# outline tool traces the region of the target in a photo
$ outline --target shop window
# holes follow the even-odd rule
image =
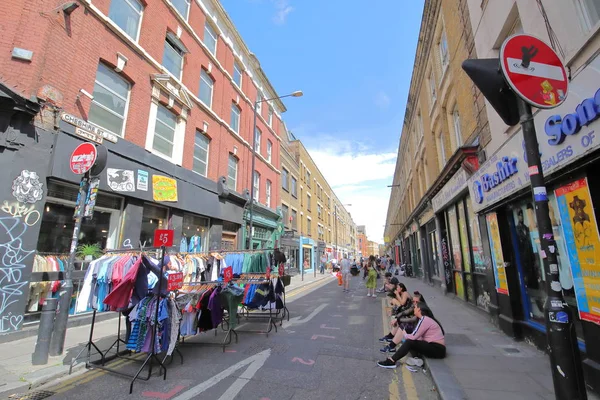
[[[200,75],[199,98],[201,102],[205,105],[210,108],[212,107],[212,101],[214,85],[214,81],[210,75],[202,68]]]
[[[210,139],[201,132],[197,131],[195,138],[194,150],[193,161],[193,165],[192,169],[199,174],[206,177],[207,175],[208,161],[209,147]]]
[[[189,11],[190,5],[190,0],[170,0],[173,6],[186,21],[188,18]]]
[[[233,250],[237,249],[237,233],[240,228],[240,225],[231,222],[225,221],[223,223],[223,230],[221,242],[221,250]]]
[[[163,105],[159,104],[158,106],[155,126],[155,130],[152,145],[152,149],[161,154],[169,158],[173,158],[173,153],[176,129],[177,127],[177,117]]]
[[[100,63],[97,70],[93,94],[93,99],[90,106],[88,118],[90,122],[103,128],[123,138],[123,134],[127,112],[130,89],[130,84],[113,70],[104,64]]]
[[[465,272],[471,272],[471,268],[470,251],[468,237],[468,230],[467,228],[468,222],[466,218],[464,207],[464,201],[460,201],[458,204],[459,214],[459,232],[460,236],[461,248],[463,263],[464,268]]]
[[[74,216],[79,186],[60,184],[51,180],[48,185],[48,192],[47,201],[41,218],[40,233],[38,238],[37,251],[46,252],[63,254],[69,252],[74,224]],[[79,245],[90,244],[98,244],[103,249],[113,249],[118,247],[117,241],[122,202],[122,198],[98,192],[93,219],[83,219],[79,241]]]
[[[228,187],[234,190],[235,192],[237,185],[237,178],[238,160],[234,155],[230,154],[229,156],[228,163],[228,172],[227,183]]]
[[[135,41],[138,40],[143,10],[143,5],[137,0],[112,0],[110,5],[109,14],[109,18],[126,33],[129,37]]]
[[[464,299],[465,297],[462,272],[462,254],[459,231],[456,208],[454,204],[447,211],[447,223],[451,244],[451,251],[454,268],[455,293],[460,297]]]
[[[180,244],[180,252],[187,252],[196,253],[206,251],[208,251],[209,219],[207,218],[190,214],[184,214],[182,230],[182,238]]]
[[[218,38],[217,34],[215,30],[208,21],[205,22],[204,33],[204,43],[209,50],[213,55],[216,55],[217,42]]]
[[[168,217],[168,209],[150,204],[145,204],[143,210],[140,238],[141,243],[145,248],[154,247],[153,239],[155,229],[167,229],[168,223],[167,221]]]

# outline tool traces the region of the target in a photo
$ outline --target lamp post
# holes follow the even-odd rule
[[[280,99],[288,97],[303,97],[303,91],[296,91],[292,93],[287,95],[266,99],[258,100],[258,96],[254,104],[254,109],[253,128],[252,133],[253,137],[252,146],[252,166],[251,170],[252,174],[251,183],[251,194],[249,208],[249,229],[247,243],[247,249],[250,250],[252,246],[253,228],[253,220],[254,198],[254,194],[255,190],[254,185],[255,174],[256,152],[256,135],[257,113],[258,104],[264,102]]]

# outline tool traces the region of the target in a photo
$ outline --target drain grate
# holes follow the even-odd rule
[[[15,400],[40,400],[48,398],[54,395],[56,393],[54,392],[49,391],[45,391],[41,390],[43,391],[37,391],[24,394],[20,394],[12,395],[8,399]]]
[[[447,346],[459,346],[476,347],[476,344],[465,334],[450,333],[446,333],[445,335],[445,339]]]

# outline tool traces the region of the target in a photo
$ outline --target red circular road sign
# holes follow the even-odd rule
[[[90,170],[94,164],[96,160],[97,156],[97,151],[95,146],[91,143],[86,142],[79,145],[73,152],[70,159],[70,167],[72,172],[76,174],[84,174]]]
[[[564,102],[568,93],[568,77],[564,66],[560,58],[550,46],[541,40],[531,35],[518,34],[510,37],[503,43],[500,52],[501,68],[508,83],[518,96],[534,107],[546,109],[557,107]]]

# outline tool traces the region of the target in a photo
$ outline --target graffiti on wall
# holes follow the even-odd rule
[[[12,194],[18,202],[24,203],[35,204],[43,198],[43,186],[36,172],[32,172],[27,170],[22,170],[20,175],[13,181],[12,188]]]
[[[452,276],[450,256],[447,242],[446,235],[442,234],[441,246],[442,254],[442,258],[444,269],[446,283],[447,287],[451,287],[452,283]]]

